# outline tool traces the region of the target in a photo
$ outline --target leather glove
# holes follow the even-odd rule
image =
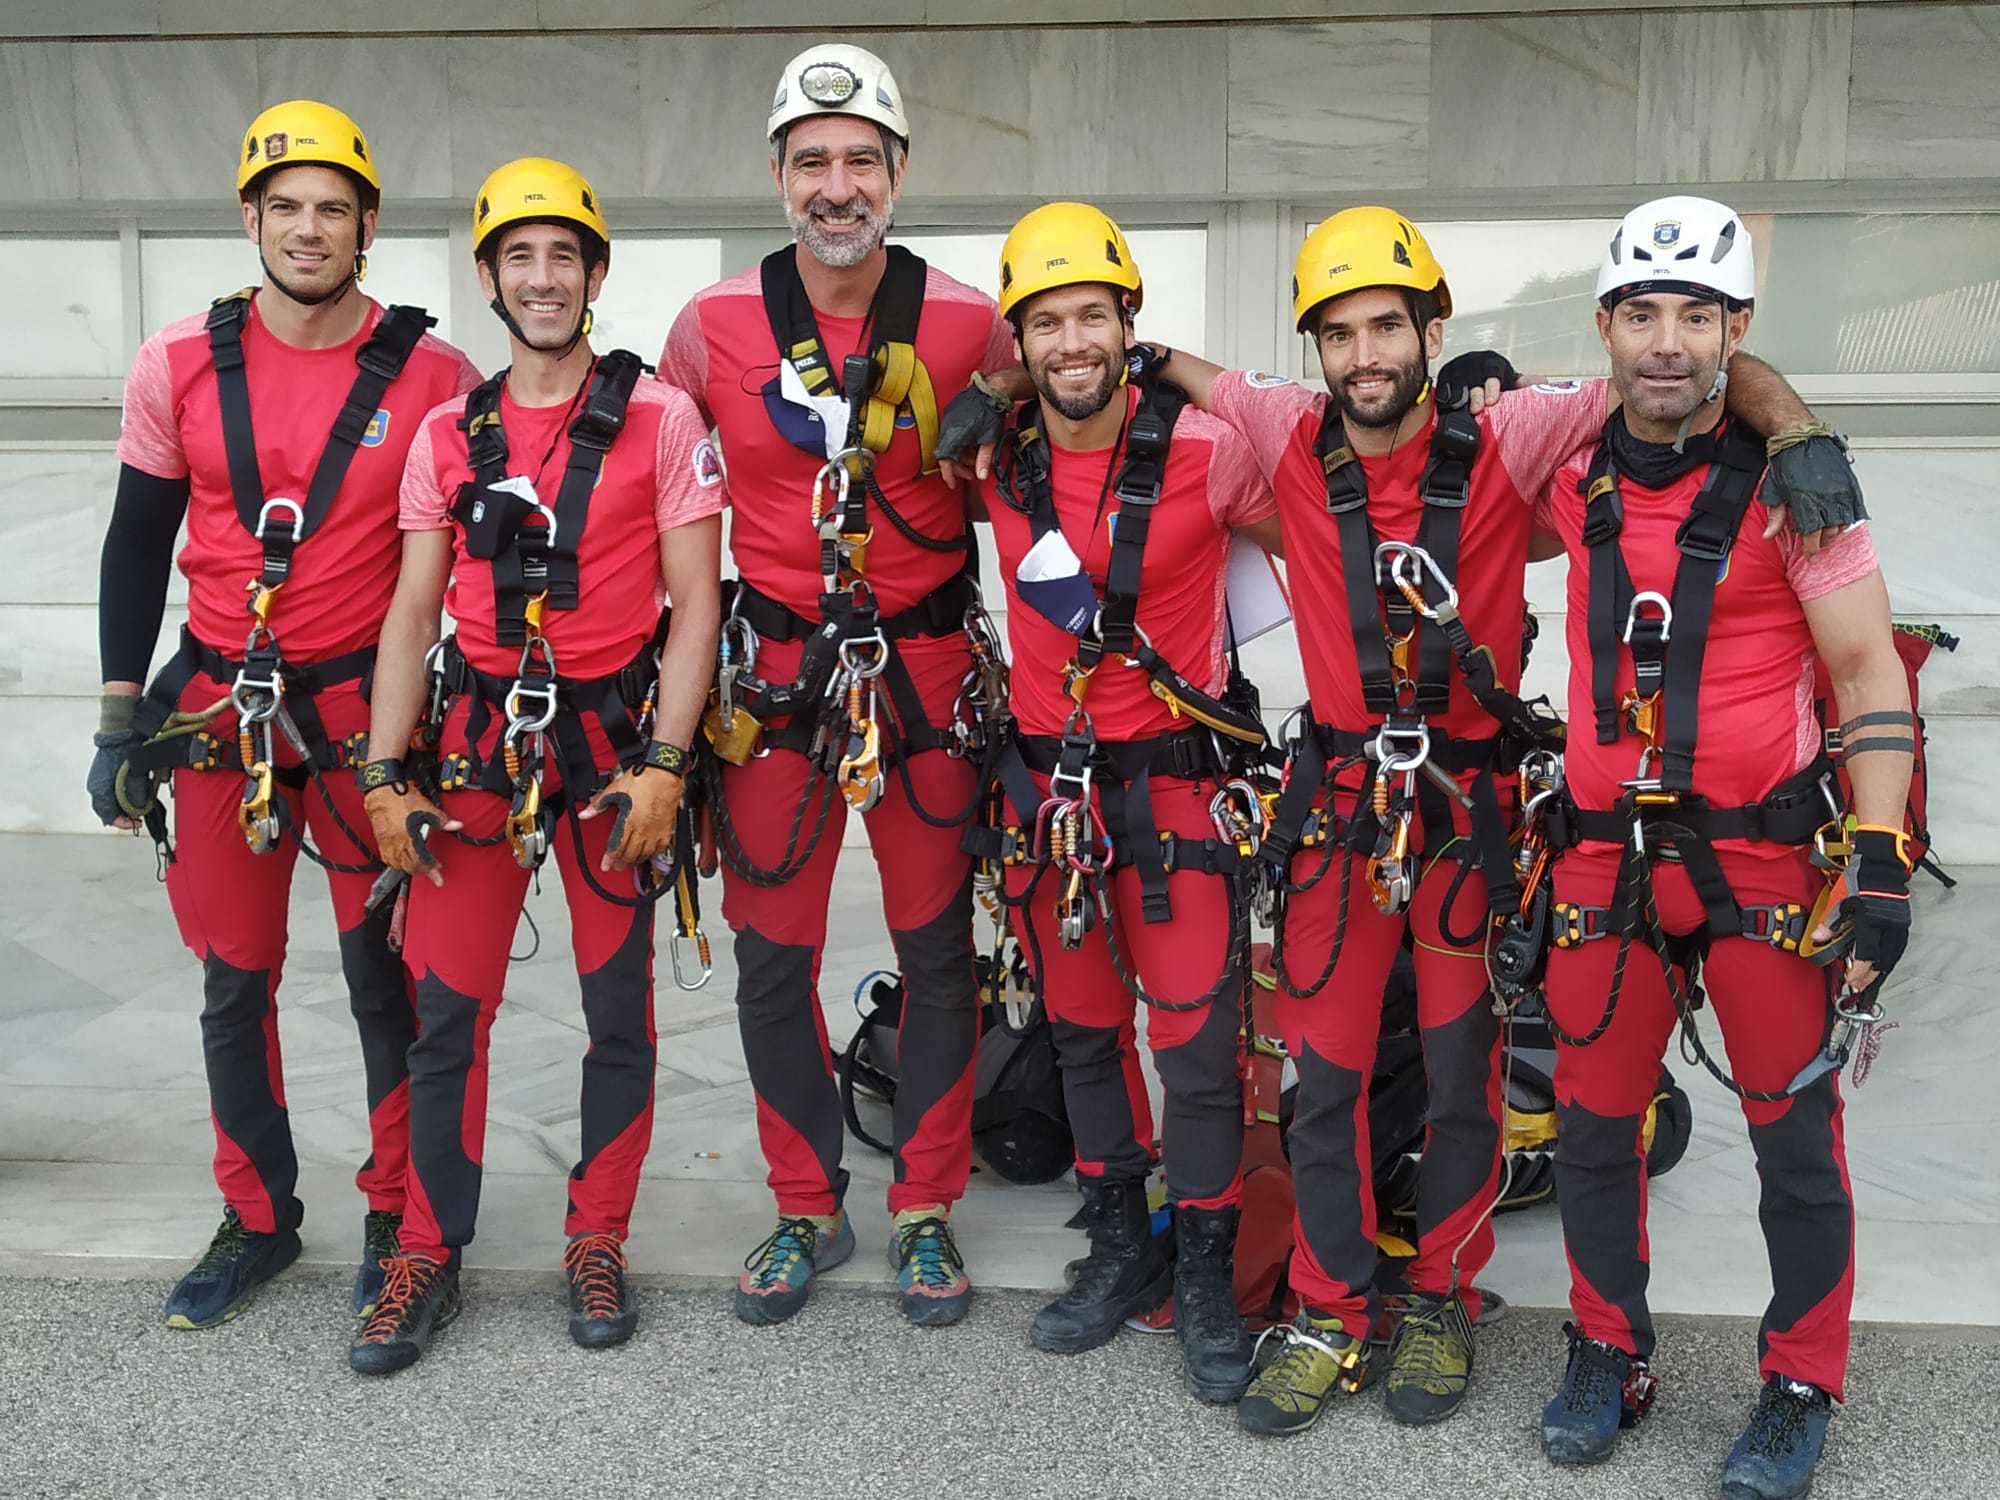
[[[153,797],[149,789],[142,785],[128,785],[128,794],[136,802],[143,795],[148,805],[129,810],[117,800],[117,776],[144,738],[130,727],[140,698],[136,695],[107,693],[100,697],[100,725],[93,739],[95,751],[85,783],[93,810],[106,826],[117,826],[120,820],[130,821],[146,813]]]
[[[1003,433],[1005,420],[1014,404],[987,383],[978,372],[973,372],[969,386],[952,397],[940,415],[934,454],[937,459],[967,464],[981,448],[997,444]]]
[[[621,772],[593,800],[580,817],[589,818],[612,812],[614,818],[601,868],[607,872],[640,864],[673,848],[677,815],[685,787],[683,775],[643,763]]]
[[[455,830],[463,825],[454,820],[448,820],[438,805],[407,781],[398,779],[373,785],[366,793],[363,801],[374,833],[379,856],[386,865],[412,877],[424,875],[441,884],[440,861],[428,847],[427,836],[435,829]],[[370,762],[373,766],[392,763]]]
[[[1773,434],[1767,441],[1768,479],[1771,492],[1768,503],[1789,508],[1794,532],[1804,535],[1857,523],[1868,514],[1844,439],[1823,423],[1814,422]]]
[[[1873,971],[1867,982],[1889,975],[1907,947],[1910,925],[1909,880],[1912,864],[1907,855],[1908,841],[1902,830],[1862,824],[1853,834],[1853,853],[1844,872],[1848,893],[1839,906],[1840,914],[1853,923],[1853,941],[1848,957],[1850,965],[1867,964]]]
[[[1484,387],[1489,380],[1497,380],[1503,392],[1514,388],[1519,380],[1518,373],[1507,359],[1496,351],[1478,350],[1458,355],[1441,367],[1432,380],[1439,410],[1456,410],[1466,405],[1471,392]]]
[[[1165,346],[1141,343],[1128,348],[1126,357],[1128,383],[1136,385],[1158,375],[1172,357],[1172,350]]]

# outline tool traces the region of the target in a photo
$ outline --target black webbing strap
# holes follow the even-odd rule
[[[242,341],[254,291],[247,288],[213,303],[206,322],[232,495],[240,523],[263,547],[264,559],[258,582],[269,590],[287,579],[294,550],[319,529],[384,396],[426,331],[438,321],[420,307],[390,305],[355,354],[358,371],[322,450],[302,502],[266,497],[258,459]]]
[[[467,434],[467,463],[473,474],[451,506],[451,515],[464,529],[468,555],[491,563],[494,583],[496,641],[503,646],[523,646],[528,639],[527,609],[531,601],[542,597],[548,610],[573,610],[578,607],[577,548],[587,524],[591,500],[608,450],[624,427],[632,391],[648,366],[630,351],[615,350],[595,360],[579,410],[568,426],[571,449],[551,512],[556,519],[552,538],[548,524],[527,524],[538,508],[520,495],[494,487],[507,479],[509,449],[499,411],[506,370],[469,392],[458,427]]]
[[[1700,684],[1715,590],[1765,467],[1763,439],[1740,423],[1730,421],[1717,436],[1707,474],[1675,536],[1680,555],[1671,596],[1671,616],[1634,611],[1635,589],[1621,549],[1623,510],[1618,473],[1610,456],[1609,424],[1579,488],[1586,500],[1582,540],[1589,558],[1587,637],[1591,656],[1592,700],[1598,743],[1615,744],[1624,726],[1615,687],[1619,649],[1630,650],[1634,663],[1636,695],[1644,700],[1661,691],[1665,730],[1660,778],[1665,790],[1692,792]]]
[[[766,256],[760,264],[760,286],[767,319],[780,355],[793,366],[809,396],[845,395],[850,405],[850,421],[844,447],[861,446],[867,403],[881,383],[886,364],[881,355],[892,344],[914,345],[921,316],[928,273],[926,262],[902,245],[887,245],[887,263],[869,307],[864,335],[868,348],[850,359],[850,369],[833,371],[810,300],[797,270],[798,247],[789,245]],[[850,505],[861,503],[860,486],[850,492]]]
[[[952,577],[911,606],[879,620],[880,633],[890,642],[920,637],[948,636],[963,631],[966,613],[974,602],[974,580],[963,572]],[[761,642],[786,642],[809,639],[825,622],[807,617],[756,589],[746,580],[725,581],[724,618],[733,612],[749,625]]]

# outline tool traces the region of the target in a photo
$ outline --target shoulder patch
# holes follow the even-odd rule
[[[1256,370],[1245,371],[1245,380],[1248,385],[1258,388],[1268,388],[1289,385],[1295,383],[1288,377]]]
[[[378,408],[368,423],[360,442],[360,446],[372,448],[379,446],[387,439],[392,413],[386,408]]]
[[[719,455],[711,439],[704,436],[693,448],[691,462],[696,483],[702,487],[713,487],[723,480],[723,470]]]

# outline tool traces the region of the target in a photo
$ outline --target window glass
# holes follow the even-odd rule
[[[117,237],[39,238],[0,236],[0,278],[17,293],[7,320],[7,337],[0,341],[0,378],[118,378],[124,374],[121,256]]]
[[[143,327],[146,336],[179,319],[205,310],[214,299],[260,279],[261,273],[256,246],[242,235],[161,235],[147,235],[141,241],[141,298]],[[370,251],[362,288],[382,304],[402,303],[422,306],[439,320],[432,332],[450,341],[450,249],[445,235],[408,236],[379,234]]]
[[[602,350],[625,347],[649,362],[657,361],[673,321],[692,295],[720,279],[722,244],[718,237],[622,236],[614,242],[611,269],[593,309],[592,347]]]

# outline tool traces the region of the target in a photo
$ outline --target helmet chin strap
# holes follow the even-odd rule
[[[1719,365],[1709,391],[1701,403],[1682,419],[1672,446],[1675,453],[1683,453],[1685,443],[1697,416],[1706,405],[1723,399],[1728,381],[1726,357]]]
[[[353,268],[348,276],[328,291],[314,295],[307,295],[286,284],[271,268],[260,247],[260,262],[267,281],[289,300],[306,307],[317,307],[342,298],[362,280],[366,272],[366,253],[357,249]]]
[[[488,305],[501,320],[515,340],[536,352],[553,355],[557,360],[565,359],[590,331],[593,320],[591,309],[586,305],[574,333],[559,348],[539,346],[529,339],[517,321],[506,307],[503,293],[498,290],[496,277],[496,294]]]

